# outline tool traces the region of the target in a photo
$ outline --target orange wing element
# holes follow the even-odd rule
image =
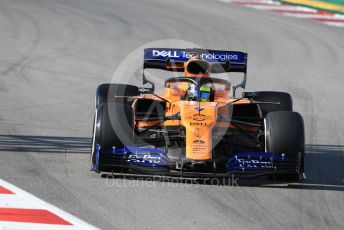
[[[221,89],[215,89],[214,92],[214,101],[216,101],[227,102],[229,98],[229,95],[230,89],[223,90]]]
[[[166,88],[165,90],[165,94],[163,96],[171,101],[178,101],[182,99],[185,95],[186,93],[186,89],[182,88]]]
[[[198,102],[190,103],[189,101],[188,103],[180,102],[180,106],[181,124],[185,127],[186,131],[186,157],[190,159],[199,160],[207,160],[212,158],[212,130],[216,123],[217,118],[216,116],[217,102],[200,102],[200,108]],[[201,110],[201,113],[198,111]]]

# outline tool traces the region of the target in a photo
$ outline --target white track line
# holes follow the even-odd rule
[[[294,17],[300,18],[311,19],[334,19],[343,20],[344,23],[344,18],[335,17],[334,15],[330,16],[332,15],[316,14],[299,14],[287,13],[283,13],[283,15]]]
[[[322,22],[322,23],[332,26],[340,27],[344,27],[344,22]]]

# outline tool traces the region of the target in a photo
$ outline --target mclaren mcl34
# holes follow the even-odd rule
[[[184,177],[230,177],[234,176],[247,178],[268,175],[274,178],[285,178],[296,180],[302,176],[304,171],[305,146],[304,125],[302,116],[293,110],[291,94],[285,92],[267,91],[243,92],[241,97],[235,97],[236,88],[245,88],[247,77],[247,54],[243,52],[200,49],[183,49],[149,48],[144,50],[143,87],[126,84],[102,84],[97,87],[95,102],[95,112],[91,156],[91,169],[97,173],[104,172]],[[158,94],[155,89],[155,84],[145,76],[146,69],[155,69],[174,72],[164,83],[164,92]],[[212,77],[218,73],[228,73],[231,72],[243,73],[243,81],[233,86],[225,79]]]

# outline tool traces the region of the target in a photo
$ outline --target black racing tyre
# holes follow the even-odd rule
[[[277,179],[295,180],[299,178],[300,173],[303,173],[304,169],[305,142],[304,125],[303,118],[299,113],[290,111],[279,111],[268,113],[264,120],[265,132],[265,151],[267,152],[284,153],[286,158],[298,161],[297,165],[298,170],[295,170],[295,173],[285,174],[284,175],[276,174]]]
[[[96,110],[93,129],[92,143],[91,160],[92,168],[93,170],[97,162],[96,147],[97,143],[101,147],[101,151],[111,151],[113,147],[120,148],[132,145],[134,133],[134,115],[132,109],[128,104],[120,103],[101,103]],[[102,156],[100,155],[98,159],[98,166],[102,166],[101,165]],[[100,171],[101,167],[94,171]]]
[[[255,96],[254,100],[264,102],[278,102],[281,104],[259,104],[260,107],[262,111],[264,118],[269,112],[278,111],[292,111],[293,109],[293,105],[292,98],[290,94],[285,92],[269,91],[259,91],[254,93],[257,95]]]
[[[122,102],[126,101],[125,98],[121,98],[121,96],[136,96],[140,95],[139,89],[137,86],[124,84],[102,84],[97,87],[96,94],[95,108],[96,106],[97,108],[100,104],[105,103],[118,102]],[[118,98],[115,97],[118,96]]]

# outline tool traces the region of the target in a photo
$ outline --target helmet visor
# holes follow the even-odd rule
[[[210,92],[205,91],[201,91],[200,94],[200,98],[202,99],[206,99],[207,101],[210,97]]]

